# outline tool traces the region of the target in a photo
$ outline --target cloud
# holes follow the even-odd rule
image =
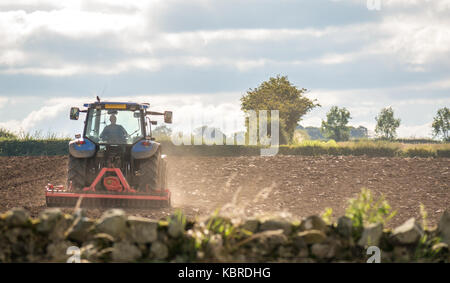
[[[0,46],[3,50],[0,60],[0,71],[5,74],[27,74],[49,76],[70,76],[88,73],[101,74],[118,74],[135,70],[148,71],[159,71],[163,68],[169,68],[175,64],[196,68],[211,66],[230,68],[243,72],[259,68],[271,69],[280,66],[292,66],[296,69],[305,64],[325,68],[329,65],[339,65],[366,64],[368,59],[381,62],[384,68],[392,68],[392,64],[397,64],[404,72],[429,70],[438,64],[450,67],[450,60],[445,59],[450,51],[450,35],[447,27],[450,21],[444,16],[448,10],[442,1],[434,1],[421,10],[417,1],[387,1],[382,13],[376,16],[358,1],[316,1],[312,4],[307,1],[281,1],[277,9],[274,1],[263,0],[264,3],[251,1],[243,3],[235,10],[235,1],[219,1],[213,5],[204,1],[195,1],[187,5],[179,1],[153,1],[142,4],[137,0],[123,4],[118,1],[108,3],[104,1],[70,1],[65,5],[55,1],[44,2],[56,8],[51,10],[8,10],[0,12],[0,33],[3,39]],[[236,12],[254,15],[256,7],[261,10],[259,14],[278,18],[284,25],[277,24],[276,20],[266,21],[264,17],[255,19],[256,26],[233,20]],[[330,24],[325,24],[330,17],[324,18],[318,16],[323,12],[328,13],[329,9],[342,9],[343,16],[351,17],[356,14],[360,15],[348,21],[340,17],[333,19]],[[314,17],[313,24],[304,25],[302,14],[313,8],[319,15],[308,12],[306,18]],[[192,18],[172,17],[180,14],[183,8],[194,9]],[[166,28],[168,18],[173,25],[183,19],[183,28]],[[185,25],[191,21],[195,23],[203,13],[206,18],[198,27]],[[292,10],[298,20],[284,23]],[[219,24],[211,29],[214,18],[221,19]],[[21,5],[32,4],[36,2],[20,1]],[[408,7],[406,12],[397,7]],[[281,8],[282,13],[273,13]],[[221,18],[229,13],[230,18]],[[361,14],[373,17],[363,18]]]
[[[356,126],[362,125],[369,128],[370,130],[374,130],[375,124],[375,118],[382,108],[393,105],[395,116],[401,118],[401,126],[398,131],[400,137],[431,137],[431,122],[438,109],[450,104],[450,98],[448,95],[438,96],[432,96],[421,98],[414,94],[415,90],[422,94],[422,90],[426,89],[430,92],[434,89],[429,86],[434,86],[438,88],[442,86],[442,82],[434,82],[427,85],[415,85],[391,88],[369,89],[327,90],[328,89],[314,90],[308,93],[308,97],[318,100],[322,106],[313,110],[304,117],[300,124],[304,126],[312,126],[319,127],[322,120],[326,119],[326,114],[332,106],[346,107],[350,112],[352,118],[348,124]],[[402,93],[407,93],[408,98],[403,97]],[[414,113],[422,113],[416,116]]]
[[[425,125],[440,106],[448,105],[450,55],[450,6],[448,0],[425,1],[383,0],[381,12],[368,11],[365,1],[354,0],[340,1],[295,1],[287,0],[213,1],[194,0],[188,3],[180,0],[150,1],[74,1],[45,0],[41,1],[8,0],[0,2],[0,95],[7,98],[0,114],[0,122],[29,129],[48,127],[47,122],[58,117],[65,121],[67,104],[50,100],[55,97],[77,98],[97,93],[114,98],[145,94],[156,94],[157,98],[186,116],[197,113],[215,113],[239,115],[239,98],[248,88],[255,87],[271,76],[286,74],[295,85],[311,89],[311,94],[324,106],[305,116],[304,123],[319,123],[331,105],[346,106],[352,111],[353,123],[369,125],[380,108],[390,104],[396,106],[406,125],[404,133],[415,131],[415,126]],[[15,111],[8,111],[13,99],[23,97],[47,98],[36,103],[16,102],[23,108],[21,116]],[[54,128],[66,131],[65,124],[58,120]],[[40,117],[36,121],[30,117],[31,113]]]
[[[170,96],[158,94],[147,95],[141,93],[140,95],[116,97],[105,101],[119,101],[144,102],[150,102],[151,108],[155,111],[162,111],[169,110],[174,112],[173,125],[168,125],[176,131],[189,132],[204,125],[221,128],[227,135],[244,129],[244,118],[238,103],[233,103],[216,100],[210,98],[205,100],[203,96],[188,94],[173,94]],[[22,119],[12,119],[5,122],[0,122],[0,127],[6,128],[14,132],[31,132],[38,131],[44,133],[53,133],[65,136],[71,136],[82,131],[84,115],[79,121],[70,121],[68,115],[70,107],[79,107],[83,108],[83,103],[93,102],[92,98],[82,97],[84,98],[61,97],[46,100],[42,106],[28,114]],[[223,96],[237,96],[233,93],[219,93]],[[159,117],[154,118],[161,124],[164,121]],[[7,100],[0,98],[0,104],[2,100]]]
[[[400,126],[397,131],[398,136],[408,138],[419,138],[424,137],[431,138],[432,136],[432,122],[421,125],[416,125],[412,126],[400,125]]]
[[[151,7],[148,12],[151,23],[157,25],[159,29],[168,32],[177,32],[189,30],[214,30],[222,28],[276,28],[285,27],[289,28],[301,26],[306,27],[320,27],[351,24],[376,20],[380,16],[367,10],[366,5],[352,3],[347,1],[335,2],[337,1],[319,0],[314,1],[304,0],[295,1],[289,0],[274,1],[268,0],[252,0],[248,1],[230,0],[220,0],[212,2],[200,0],[186,2],[181,0],[168,0]]]
[[[4,107],[4,106],[8,101],[9,100],[8,97],[0,97],[0,109]]]
[[[205,125],[221,128],[227,134],[244,130],[244,117],[238,101],[240,93],[214,93],[201,95],[189,93],[174,93],[170,95],[160,94],[141,94],[130,96],[120,96],[109,100],[120,101],[149,102],[153,110],[158,111],[172,110],[174,114],[172,128],[176,131],[189,132],[198,127]],[[316,109],[303,117],[300,124],[304,126],[320,126],[322,119],[326,119],[326,113],[332,105],[346,106],[351,115],[350,125],[356,126],[363,125],[373,132],[375,125],[375,117],[382,108],[387,106],[390,101],[394,105],[395,117],[399,117],[403,120],[398,131],[400,137],[431,137],[431,125],[432,117],[440,105],[435,101],[426,101],[426,105],[413,100],[397,104],[391,100],[381,100],[376,97],[364,96],[359,96],[348,94],[347,100],[353,100],[353,103],[339,104],[339,97],[342,93],[322,91],[319,93],[310,92],[307,96],[311,98],[321,97],[321,101],[327,101],[326,98],[337,98],[337,100]],[[82,118],[76,122],[68,120],[68,113],[71,106],[82,107],[83,103],[92,102],[93,98],[85,97],[81,98],[62,97],[46,100],[44,104],[21,119],[15,119],[0,123],[0,127],[5,127],[11,130],[36,131],[55,133],[62,135],[71,136],[82,131]],[[408,113],[419,111],[410,107],[413,106],[432,114],[419,117],[416,122],[405,118]],[[161,123],[163,119],[155,118]]]
[[[23,131],[27,132],[33,130],[31,129],[39,127],[43,124],[49,125],[48,129],[52,129],[51,125],[56,117],[63,113],[63,111],[68,109],[73,102],[78,100],[68,98],[63,100],[59,99],[50,99],[46,104],[46,105],[36,110],[32,111],[26,117],[21,120],[11,120],[1,124],[2,126],[16,132],[19,131]]]

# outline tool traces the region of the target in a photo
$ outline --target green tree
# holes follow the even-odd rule
[[[0,138],[11,139],[17,139],[18,137],[13,133],[6,129],[0,128]]]
[[[305,129],[310,137],[311,140],[320,140],[325,139],[319,127],[315,127],[309,126],[305,128]]]
[[[298,123],[304,115],[317,106],[321,106],[315,100],[311,100],[303,95],[307,90],[303,88],[299,89],[291,84],[286,76],[280,76],[278,75],[260,84],[257,88],[249,90],[241,99],[241,108],[244,112],[250,110],[254,110],[258,113],[259,110],[279,110],[280,128],[280,144],[286,144],[292,141],[294,133]],[[247,130],[248,128],[248,121],[246,121]],[[270,113],[269,111],[268,119],[270,119]],[[269,126],[268,134],[270,134],[270,128]]]
[[[450,141],[449,133],[450,127],[450,109],[446,107],[439,109],[434,119],[432,125],[434,138],[435,137],[441,136],[444,141]]]
[[[386,108],[383,108],[379,114],[375,119],[377,123],[375,130],[376,134],[381,137],[385,139],[389,139],[391,140],[395,138],[396,136],[396,130],[400,125],[401,119],[395,119],[394,116],[394,112],[391,106]]]
[[[156,127],[152,132],[152,134],[154,137],[159,139],[164,138],[168,138],[171,136],[172,132],[172,130],[165,125],[163,125]]]
[[[338,108],[337,106],[333,106],[327,114],[327,121],[322,121],[321,131],[326,138],[332,139],[336,141],[345,141],[349,139],[350,133],[350,127],[347,126],[349,119],[351,119],[349,111],[345,108]]]
[[[353,138],[359,139],[360,138],[368,138],[368,130],[366,127],[362,126],[360,126],[357,128],[350,126],[350,137]]]

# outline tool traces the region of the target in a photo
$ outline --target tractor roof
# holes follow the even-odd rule
[[[125,102],[113,102],[104,101],[100,102],[88,103],[84,104],[84,107],[93,108],[94,108],[98,106],[102,108],[103,109],[135,109],[145,109],[149,108],[150,104],[149,103],[145,103]]]

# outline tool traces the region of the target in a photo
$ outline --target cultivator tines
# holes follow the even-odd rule
[[[91,192],[89,191],[84,191],[79,193],[66,191],[62,186],[54,186],[49,184],[46,188],[46,202],[48,207],[75,207],[80,199],[80,207],[101,208],[111,207],[118,208],[135,208],[144,209],[156,207],[168,207],[171,203],[171,194],[169,190],[165,190],[164,192],[159,191],[155,191],[150,194],[138,193]]]

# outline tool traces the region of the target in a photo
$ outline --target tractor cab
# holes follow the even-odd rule
[[[70,111],[70,118],[73,120],[78,120],[80,111],[87,113],[84,130],[83,137],[97,144],[106,144],[110,145],[114,144],[118,145],[133,144],[145,138],[151,139],[151,125],[156,125],[157,122],[150,120],[150,115],[164,115],[164,119],[165,123],[172,123],[172,112],[168,111],[162,113],[151,111],[147,111],[149,104],[144,104],[125,102],[96,102],[91,104],[84,104],[87,109],[82,111],[78,108],[72,107]]]
[[[88,113],[86,121],[84,136],[89,139],[98,144],[133,144],[141,139],[145,138],[145,131],[146,133],[145,125],[142,121],[143,116],[140,110],[133,111],[127,110],[94,109]]]

